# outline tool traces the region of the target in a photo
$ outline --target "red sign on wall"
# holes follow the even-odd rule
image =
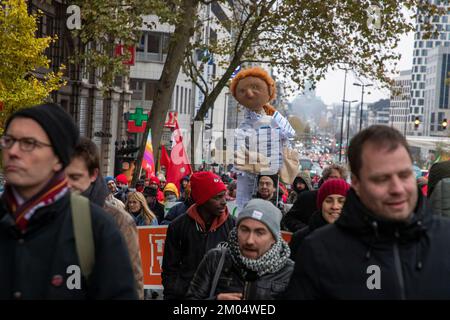
[[[130,58],[131,59],[122,61],[123,64],[128,65],[134,66],[135,64],[135,47],[133,46],[125,47],[124,45],[120,44],[115,46],[115,56],[124,56],[125,54],[125,50],[129,50],[128,51],[130,54]]]

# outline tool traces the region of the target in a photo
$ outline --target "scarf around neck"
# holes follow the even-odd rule
[[[66,177],[63,171],[55,174],[45,186],[35,195],[21,203],[19,201],[16,197],[16,193],[12,186],[8,184],[6,185],[4,194],[2,196],[10,212],[14,218],[17,226],[21,231],[25,231],[31,218],[38,209],[52,204],[65,195],[69,190]]]
[[[285,266],[289,259],[290,251],[288,244],[279,235],[274,245],[258,259],[250,259],[242,255],[239,246],[236,227],[230,232],[228,242],[233,262],[242,273],[246,269],[256,272],[259,277],[269,273],[275,273],[282,269]]]

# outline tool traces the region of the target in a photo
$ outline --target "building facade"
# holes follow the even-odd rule
[[[427,59],[430,49],[437,47],[450,47],[450,18],[448,14],[441,16],[436,15],[431,17],[425,16],[418,14],[416,20],[416,28],[413,55],[413,64],[411,76],[411,99],[407,130],[407,135],[423,135],[427,133],[424,125],[425,109],[425,88],[427,69]],[[429,39],[423,39],[426,32],[425,27],[425,22],[431,22],[435,29],[440,33]],[[436,0],[429,0],[427,1],[447,10],[448,1]],[[417,116],[422,124],[416,129],[414,126],[414,121]]]
[[[390,119],[389,121],[390,125],[406,135],[408,122],[408,118],[410,109],[411,94],[411,70],[405,70],[400,72],[400,75],[394,79],[394,85],[391,90],[390,97]]]
[[[449,91],[450,89],[448,80],[450,72],[450,47],[438,47],[429,51],[429,54],[427,60],[427,69],[425,87],[425,110],[424,125],[425,135],[430,136],[448,136],[448,129],[441,125],[445,119],[450,119],[449,100]]]
[[[69,4],[63,0],[50,0],[42,1],[35,0],[27,2],[29,13],[35,13],[41,11],[41,15],[38,20],[37,37],[53,36],[57,35],[57,40],[51,44],[46,53],[50,60],[50,68],[55,71],[63,64],[67,67],[63,75],[67,84],[59,90],[52,93],[49,100],[60,104],[66,111],[70,113],[78,126],[80,131],[80,135],[90,139],[99,147],[101,172],[104,175],[113,175],[115,160],[115,142],[126,138],[122,119],[123,111],[127,109],[130,101],[131,93],[128,89],[128,82],[126,78],[117,79],[114,88],[106,92],[102,91],[102,87],[99,81],[99,70],[89,70],[81,63],[77,64],[71,63],[69,59],[74,53],[76,49],[83,51],[89,50],[89,45],[83,46],[77,38],[73,37],[66,25],[66,9]]]

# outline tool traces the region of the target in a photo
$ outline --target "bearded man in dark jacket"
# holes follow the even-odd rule
[[[210,172],[196,172],[191,177],[191,196],[195,203],[188,210],[170,223],[168,229],[165,243],[162,270],[162,282],[164,289],[164,299],[184,299],[192,279],[197,268],[206,252],[227,241],[229,233],[233,229],[235,222],[228,212],[225,198],[226,186],[218,176]]]
[[[0,139],[0,145],[2,149],[3,166],[7,184],[0,202],[0,300],[9,299],[137,299],[133,272],[127,248],[113,219],[98,206],[91,203],[90,208],[95,257],[90,275],[85,279],[79,256],[77,252],[72,219],[71,198],[64,169],[69,163],[71,155],[78,139],[78,129],[70,116],[60,106],[52,104],[45,104],[29,108],[21,109],[12,115],[7,121],[4,134]]]
[[[351,141],[348,154],[352,175],[352,188],[347,196],[342,215],[336,222],[318,229],[305,239],[298,251],[295,268],[286,297],[290,299],[450,299],[450,247],[450,220],[433,215],[426,198],[421,195],[416,184],[412,161],[407,142],[400,132],[388,126],[372,126],[357,134]]]
[[[193,299],[244,300],[270,300],[279,298],[287,287],[290,278],[294,268],[294,262],[289,259],[290,250],[287,244],[281,237],[280,224],[282,215],[279,209],[270,202],[262,199],[251,199],[238,216],[236,228],[231,231],[228,243],[228,248],[213,249],[207,253],[196,272],[189,289],[187,297]],[[219,276],[216,287],[212,287],[217,271]]]

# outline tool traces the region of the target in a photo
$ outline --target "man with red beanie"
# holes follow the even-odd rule
[[[195,203],[183,214],[177,218],[169,225],[165,244],[162,268],[162,282],[164,289],[164,299],[184,299],[191,281],[197,268],[206,252],[222,243],[227,241],[229,233],[235,225],[234,218],[229,215],[225,200],[226,188],[220,177],[210,172],[197,172],[191,176],[191,196]]]
[[[160,190],[160,181],[156,176],[152,175],[151,177],[150,175],[149,187],[156,189],[157,195],[157,201],[161,203],[161,205],[164,201],[164,195],[163,191]]]

